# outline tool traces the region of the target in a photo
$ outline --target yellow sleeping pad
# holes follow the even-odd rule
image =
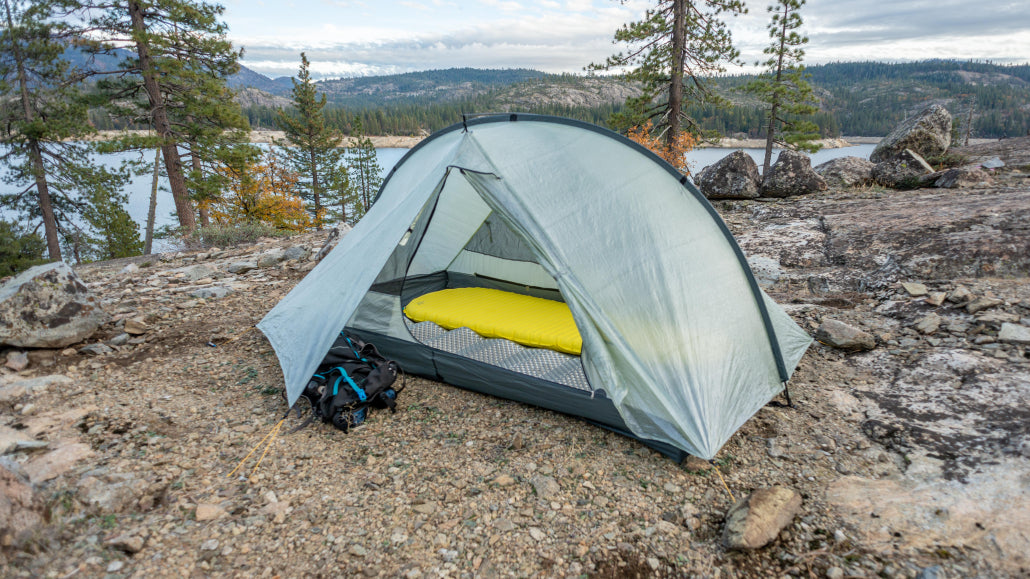
[[[406,316],[416,322],[431,321],[447,329],[466,327],[487,338],[504,338],[529,347],[544,348],[577,355],[581,352],[582,340],[569,309],[565,303],[487,288],[455,288],[429,293],[411,301],[404,310]]]

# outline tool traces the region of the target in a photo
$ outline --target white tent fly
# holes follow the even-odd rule
[[[647,150],[617,134],[588,124],[554,117],[508,114],[476,118],[436,133],[411,150],[389,174],[373,207],[333,250],[259,324],[276,351],[284,373],[289,404],[295,402],[333,341],[344,330],[376,345],[387,357],[398,361],[403,370],[474,390],[571,414],[638,439],[670,456],[712,458],[736,430],[781,390],[812,340],[758,286],[741,250],[716,212],[689,180]],[[562,303],[568,308],[582,342],[578,355],[538,347],[405,316],[405,308],[415,300],[449,288],[485,288]]]

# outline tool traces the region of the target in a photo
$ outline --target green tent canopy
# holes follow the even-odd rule
[[[711,459],[742,424],[781,391],[812,339],[759,288],[741,250],[716,212],[689,180],[649,151],[615,133],[578,121],[537,115],[507,114],[475,118],[435,133],[405,155],[388,176],[373,207],[340,242],[259,324],[275,349],[285,376],[288,401],[292,406],[341,329],[372,343],[404,370],[464,388],[563,412],[639,439],[669,456]],[[583,342],[579,356],[478,335],[467,327],[447,328],[430,321],[416,322],[403,314],[411,301],[447,288],[490,288],[567,304]]]

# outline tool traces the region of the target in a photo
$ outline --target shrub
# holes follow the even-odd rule
[[[48,262],[44,256],[46,249],[46,243],[38,234],[24,231],[16,224],[8,221],[0,220],[0,278],[14,275],[33,266]]]

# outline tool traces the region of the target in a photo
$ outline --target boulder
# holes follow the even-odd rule
[[[900,189],[910,189],[918,187],[921,183],[921,177],[933,173],[933,169],[920,155],[909,149],[906,149],[889,160],[878,163],[873,167],[873,179],[883,186]]]
[[[697,176],[696,184],[705,196],[710,199],[751,199],[759,197],[760,177],[757,165],[751,157],[743,151],[738,150],[723,158],[714,164],[704,168]]]
[[[235,262],[231,264],[227,267],[227,272],[234,274],[241,274],[246,273],[256,268],[257,266],[256,262],[252,261],[246,261],[242,262]]]
[[[849,350],[870,350],[875,348],[875,339],[871,334],[836,320],[826,319],[815,332],[815,339],[823,344],[840,349]]]
[[[779,198],[807,194],[828,189],[826,181],[812,169],[810,158],[803,153],[790,150],[782,150],[775,164],[770,167],[769,174],[765,176],[761,188],[762,196]]]
[[[0,463],[0,546],[6,547],[10,546],[18,547],[45,523],[45,503],[35,492],[33,487],[16,462],[3,459]]]
[[[311,253],[310,249],[302,245],[296,245],[290,247],[285,250],[284,255],[284,260],[299,260],[306,259]]]
[[[899,124],[879,143],[870,156],[871,162],[878,163],[892,160],[908,149],[922,157],[930,157],[942,155],[949,147],[951,140],[952,117],[945,108],[937,104],[932,104]]]
[[[722,541],[725,547],[729,549],[745,550],[758,549],[772,542],[800,511],[802,500],[798,493],[785,487],[770,487],[755,490],[752,494],[736,503],[728,513]]]
[[[863,186],[872,182],[873,178],[872,172],[875,164],[866,159],[852,156],[848,156],[830,160],[815,167],[814,171],[824,179],[828,186],[843,188]]]
[[[963,166],[949,169],[945,171],[933,182],[933,186],[939,188],[961,188],[984,187],[991,185],[994,180],[989,173],[978,167]]]
[[[271,267],[281,262],[285,259],[285,251],[281,249],[275,249],[258,255],[256,263],[257,267],[262,268]]]
[[[42,348],[60,348],[82,341],[94,333],[100,325],[108,321],[109,317],[101,308],[98,300],[64,261],[29,268],[0,287],[0,343],[19,347]]]

